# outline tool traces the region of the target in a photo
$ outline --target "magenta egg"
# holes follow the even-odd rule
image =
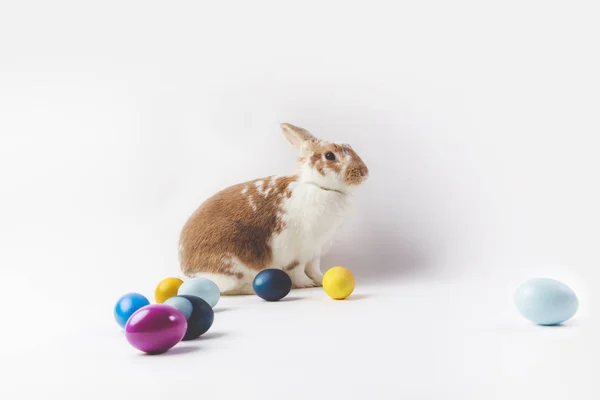
[[[186,333],[187,327],[187,321],[185,315],[180,311],[173,307],[163,304],[152,304],[141,308],[134,313],[129,319],[125,327],[125,333],[128,341],[132,346],[141,351],[150,354],[159,354],[165,352],[180,342]]]

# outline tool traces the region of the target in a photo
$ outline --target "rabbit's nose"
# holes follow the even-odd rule
[[[368,174],[368,168],[363,164],[349,169],[345,179],[347,183],[352,185],[359,184],[367,178]]]
[[[356,174],[363,178],[365,178],[369,175],[369,171],[366,165],[363,164],[356,168]]]

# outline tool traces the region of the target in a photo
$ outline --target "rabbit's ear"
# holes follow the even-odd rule
[[[300,148],[303,142],[314,140],[317,139],[306,130],[288,123],[282,123],[281,126],[284,135],[289,142],[296,148]]]

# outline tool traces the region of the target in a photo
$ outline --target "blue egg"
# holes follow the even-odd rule
[[[124,328],[130,316],[134,313],[141,308],[150,304],[149,300],[144,296],[138,293],[127,293],[118,299],[115,306],[114,311],[114,316],[118,324],[123,328]]]
[[[181,297],[185,298],[192,304],[193,308],[192,314],[187,321],[188,325],[185,335],[182,340],[186,341],[195,339],[207,332],[214,322],[214,312],[211,306],[203,299],[192,295],[181,295]]]
[[[186,280],[179,288],[178,295],[190,295],[199,297],[207,302],[212,308],[216,305],[220,298],[220,291],[217,285],[209,279],[199,277]]]
[[[536,324],[547,326],[560,324],[571,318],[576,312],[578,308],[578,300],[573,290],[566,285],[553,279],[545,278],[536,278],[524,282],[517,290],[514,297],[516,307],[522,316]]]
[[[291,291],[292,285],[291,279],[287,273],[278,269],[266,269],[257,274],[253,282],[253,288],[256,294],[263,299],[269,301],[278,301],[285,297]]]
[[[184,297],[179,296],[175,296],[166,300],[164,303],[173,307],[177,309],[182,312],[187,320],[189,319],[192,314],[193,310],[193,305],[189,300]]]

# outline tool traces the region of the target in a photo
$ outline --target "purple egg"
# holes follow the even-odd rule
[[[128,341],[132,346],[141,351],[150,354],[159,354],[167,351],[181,341],[185,334],[187,329],[187,321],[185,315],[180,311],[173,307],[163,304],[154,304],[145,306],[136,311],[129,319],[125,327],[125,333]]]

